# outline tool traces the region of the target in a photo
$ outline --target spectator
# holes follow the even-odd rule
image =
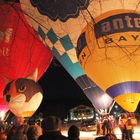
[[[105,140],[117,140],[117,138],[115,134],[106,134],[105,138],[107,139]]]
[[[26,135],[25,132],[25,126],[23,125],[21,125],[17,127],[16,131],[11,138],[11,140],[28,140]]]
[[[101,134],[100,130],[101,132],[100,127],[100,122],[99,118],[96,118],[96,135],[100,135]]]
[[[79,139],[80,135],[80,131],[78,127],[74,125],[73,125],[69,127],[68,134],[68,139],[71,140],[81,140]]]
[[[112,128],[112,124],[110,119],[109,118],[108,116],[107,121],[106,128],[107,132],[106,130],[107,134],[111,134]]]
[[[7,140],[12,140],[13,135],[16,133],[17,126],[13,125],[10,129],[7,134]]]
[[[28,128],[28,125],[26,124],[24,124],[24,118],[20,117],[16,117],[15,119],[15,123],[14,124],[10,129],[7,134],[7,140],[18,140],[16,139],[21,140],[26,140],[27,139],[26,132]]]
[[[109,117],[111,124],[111,133],[114,134],[115,128],[115,120],[113,115],[110,115]]]
[[[68,138],[61,134],[61,122],[59,118],[55,116],[49,116],[43,120],[41,124],[41,126],[43,130],[43,134],[40,136],[39,136],[38,140],[68,140]]]
[[[134,126],[133,122],[132,121],[132,120],[136,119],[133,115],[134,114],[128,113],[127,116],[126,127],[127,133],[127,137],[129,140],[133,140]],[[138,120],[136,120],[136,121],[137,121]],[[135,123],[135,125],[136,125],[136,124]]]
[[[27,136],[28,140],[37,140],[40,135],[42,135],[42,130],[40,126],[36,125],[30,125],[27,131]]]
[[[6,140],[7,138],[7,137],[4,127],[0,126],[0,140]]]
[[[102,122],[102,127],[103,135],[106,135],[108,131],[107,132],[108,128],[108,116],[104,116]]]
[[[121,114],[119,118],[118,125],[121,131],[122,135],[122,140],[128,139],[127,138],[127,132],[126,128],[127,116],[126,114]]]

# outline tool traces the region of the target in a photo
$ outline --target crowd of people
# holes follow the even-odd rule
[[[67,136],[64,136],[61,132],[61,128],[62,122],[59,117],[55,116],[47,116],[46,118],[42,118],[41,121],[28,122],[23,119],[25,118],[20,117],[16,117],[15,121],[13,124],[5,125],[3,121],[0,122],[0,140],[80,140],[80,130],[78,126],[74,125],[70,125],[67,131]],[[104,115],[106,116],[102,116],[101,120],[97,119],[97,126],[96,132],[97,138],[96,136],[95,140],[117,140],[117,138],[114,132],[115,126],[116,125],[114,117],[110,115]],[[137,119],[136,119],[134,114],[130,113],[125,113],[121,114],[118,120],[117,125],[119,127],[122,134],[122,140],[133,140],[134,126],[137,125]]]
[[[114,131],[116,127],[119,127],[120,131],[121,131],[122,137],[121,139],[124,140],[133,140],[134,129],[134,126],[138,125],[137,124],[137,120],[134,113],[122,113],[119,117],[118,121],[116,122],[115,118],[111,115],[105,115],[100,118],[101,119],[97,118],[96,121],[96,129],[97,127],[96,131],[96,135],[98,136],[102,135],[102,136],[98,138],[100,138],[113,137],[117,139],[116,135],[115,137],[115,133]],[[106,138],[112,140],[114,139],[112,138],[113,139],[109,138]]]
[[[125,114],[121,114],[119,118],[118,125],[121,131],[122,135],[122,140],[133,140],[134,128],[134,126],[138,125],[137,124],[137,120],[134,114],[132,113],[123,113]]]
[[[69,135],[65,136],[61,133],[61,123],[62,125],[60,118],[56,116],[47,116],[47,117],[43,119],[41,123],[40,123],[37,121],[30,123],[28,121],[28,123],[23,120],[25,119],[21,117],[17,117],[15,123],[13,124],[7,125],[7,126],[1,122],[0,127],[0,140],[80,140],[80,132],[79,128],[75,125],[71,125],[68,130],[68,134]]]
[[[97,126],[96,135],[103,135],[110,134],[114,134],[115,124],[115,120],[113,115],[105,115],[100,118],[97,118],[96,121]]]

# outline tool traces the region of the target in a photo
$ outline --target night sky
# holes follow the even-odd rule
[[[38,112],[42,112],[45,114],[57,115],[61,117],[63,117],[69,110],[70,109],[79,105],[83,105],[92,106],[91,102],[87,99],[86,95],[84,94],[82,90],[73,79],[66,71],[56,59],[53,60],[53,61],[46,72],[39,81],[39,83],[41,86],[44,92],[44,97],[42,102],[38,110]]]

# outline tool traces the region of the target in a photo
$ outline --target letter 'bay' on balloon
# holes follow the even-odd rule
[[[78,4],[76,4],[80,1],[69,1],[61,0],[61,6],[58,4],[60,0],[53,1],[49,0],[43,1],[45,0],[29,0],[20,0],[22,9],[25,13],[27,19],[29,23],[37,32],[41,37],[43,42],[47,44],[57,55],[59,50],[60,55],[66,55],[66,53],[72,54],[71,43],[77,50],[77,54],[82,67],[88,76],[100,87],[112,97],[114,98],[116,102],[120,105],[126,110],[132,112],[135,110],[139,101],[139,93],[138,84],[140,80],[139,73],[139,64],[138,66],[139,58],[139,19],[140,17],[138,12],[140,9],[140,5],[138,0],[124,0],[126,1],[118,0],[83,0]],[[74,55],[68,55],[72,57]]]

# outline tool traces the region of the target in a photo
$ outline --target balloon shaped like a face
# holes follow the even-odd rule
[[[130,112],[134,112],[135,111],[140,100],[140,13],[132,10],[113,10],[115,11],[110,11],[103,14],[95,18],[95,25],[89,23],[84,30],[80,36],[78,40],[77,47],[77,53],[80,63],[82,67],[91,79],[93,80],[105,91],[122,107],[126,110]]]
[[[12,81],[7,84],[4,90],[4,98],[6,102],[9,107],[10,111],[14,113],[16,116],[21,117],[31,117],[35,112],[38,108],[43,98],[42,91],[42,90],[39,84],[35,81],[31,79],[25,78],[19,78],[17,79]]]

